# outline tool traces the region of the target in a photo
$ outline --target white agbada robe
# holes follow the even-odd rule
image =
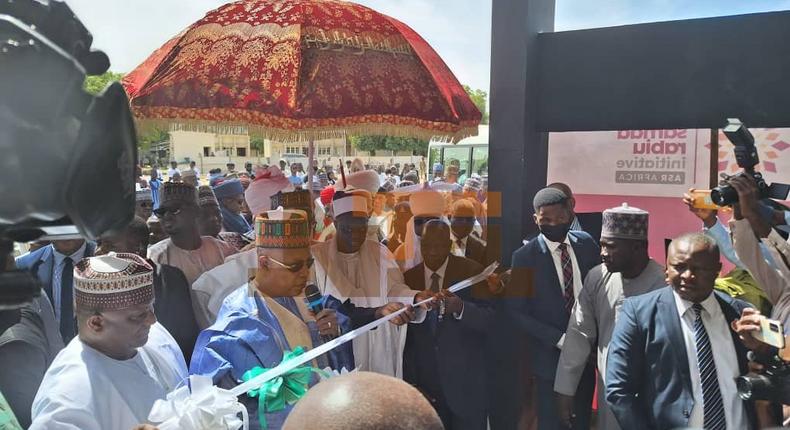
[[[196,311],[196,315],[200,329],[205,329],[216,321],[218,313],[226,297],[241,286],[246,284],[256,273],[258,266],[257,247],[249,250],[228,256],[224,263],[202,274],[191,286],[194,296],[203,297],[201,304]]]
[[[370,308],[380,307],[391,301],[411,304],[417,291],[411,289],[405,284],[403,275],[387,247],[374,240],[366,240],[359,252],[352,254],[343,254],[338,251],[336,238],[323,242],[312,245],[312,252],[315,259],[316,283],[324,295],[330,295],[343,302],[350,299],[355,306]],[[402,378],[402,360],[406,337],[406,326],[396,326],[392,324],[386,324],[352,340],[356,369]]]
[[[156,400],[165,398],[167,393],[174,390],[188,375],[185,360],[176,342],[163,326],[157,323],[151,327],[148,341],[134,358],[123,361],[115,360],[88,346],[75,337],[57,356],[45,374],[32,406],[32,423],[30,430],[95,430],[130,429],[146,421],[151,408]]]

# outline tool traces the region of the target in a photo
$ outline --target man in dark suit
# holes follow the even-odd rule
[[[669,286],[647,294],[625,299],[609,348],[606,375],[606,398],[622,429],[639,428],[643,429],[704,428],[709,430],[748,429],[755,424],[753,406],[738,397],[734,378],[747,372],[746,349],[730,326],[749,304],[714,291],[714,281],[721,268],[718,247],[713,239],[701,233],[691,233],[675,239],[670,246],[666,269]]]
[[[563,192],[568,198],[568,202],[572,215],[571,230],[576,230],[583,231],[591,235],[597,244],[600,241],[602,229],[602,212],[578,213],[575,212],[576,200],[570,187],[566,183],[557,182],[548,185],[549,188],[554,188]]]
[[[483,266],[487,266],[486,244],[475,235],[471,234],[474,228],[476,217],[474,204],[470,200],[463,198],[453,203],[450,221],[451,225],[452,253],[458,256],[463,256],[475,261]]]
[[[447,430],[470,429],[480,430],[486,428],[487,397],[485,364],[484,357],[485,335],[492,311],[487,302],[479,297],[486,296],[487,286],[482,283],[460,291],[455,295],[445,290],[451,285],[481,272],[483,268],[474,261],[450,254],[451,243],[449,225],[439,220],[431,220],[425,224],[420,245],[423,262],[404,273],[406,283],[412,290],[429,291],[437,296],[437,306],[421,316],[409,327],[404,354],[404,380],[415,386],[427,397],[439,414]]]
[[[76,322],[73,311],[73,268],[75,264],[85,257],[93,256],[95,252],[95,244],[81,239],[76,240],[69,240],[55,241],[51,244],[35,251],[21,256],[16,259],[16,267],[21,270],[27,270],[37,276],[52,304],[64,343],[68,343],[76,335]]]
[[[541,231],[539,235],[514,253],[512,260],[512,278],[509,288],[511,297],[505,305],[515,327],[528,336],[531,372],[536,384],[538,428],[552,430],[562,428],[554,401],[554,379],[571,311],[588,271],[600,263],[599,247],[589,235],[581,231],[570,231],[571,215],[568,198],[563,192],[553,188],[544,188],[535,195],[533,202],[535,212],[534,219]],[[575,413],[574,428],[588,429],[595,381],[593,367],[590,362],[582,374],[575,400]]]

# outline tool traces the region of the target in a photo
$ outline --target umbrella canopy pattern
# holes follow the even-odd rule
[[[456,78],[434,50],[415,32],[403,23],[358,4],[336,0],[246,0],[227,4],[211,12],[162,46],[123,80],[131,101],[133,113],[142,122],[177,122],[194,126],[245,125],[254,133],[278,141],[316,140],[352,134],[377,134],[425,138],[442,137],[455,141],[476,134],[481,114]]]

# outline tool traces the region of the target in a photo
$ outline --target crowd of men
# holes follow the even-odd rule
[[[298,351],[309,350],[382,317],[401,312],[389,322],[316,358],[309,366],[353,374],[327,379],[313,372],[304,380],[307,396],[271,407],[253,393],[241,396],[253,428],[568,429],[668,429],[672,428],[753,429],[782,424],[781,403],[740,399],[734,378],[761,369],[751,358],[779,353],[755,338],[765,314],[790,326],[790,246],[782,235],[790,212],[774,203],[760,200],[754,183],[744,176],[732,180],[740,196],[727,230],[714,211],[695,209],[689,195],[683,199],[704,224],[703,230],[678,236],[667,248],[666,265],[648,256],[649,213],[626,204],[604,211],[592,223],[575,215],[573,191],[565,184],[552,184],[533,196],[534,220],[540,231],[512,255],[510,267],[466,289],[451,293],[448,287],[481,273],[497,254],[487,247],[487,178],[461,171],[457,163],[424,167],[367,169],[358,159],[337,170],[312,166],[310,174],[300,175],[301,166],[281,161],[279,165],[208,171],[208,185],[200,185],[201,173],[194,165],[182,171],[173,163],[164,182],[157,172],[138,182],[136,216],[127,228],[97,241],[73,240],[42,244],[16,259],[16,266],[34,272],[44,287],[40,298],[17,312],[0,311],[0,363],[0,390],[22,429],[130,429],[146,423],[153,403],[186,382],[187,375],[205,375],[221,388],[237,387],[256,368],[271,368]],[[304,298],[307,285],[318,287],[320,307]],[[345,403],[325,402],[333,392],[344,392]],[[737,267],[724,275],[720,255]]]

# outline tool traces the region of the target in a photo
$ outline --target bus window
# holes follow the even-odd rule
[[[449,146],[444,148],[444,158],[443,156],[445,173],[448,166],[452,164],[457,164],[459,167],[459,177],[464,177],[469,174],[470,154],[470,147],[466,146]]]
[[[441,163],[442,158],[441,157],[441,147],[433,146],[429,150],[428,164],[426,167],[427,170],[426,175],[429,179],[433,177],[433,164],[437,163]]]
[[[473,172],[478,174],[482,177],[488,175],[488,146],[482,146],[480,147],[474,147],[472,154],[472,166]]]

